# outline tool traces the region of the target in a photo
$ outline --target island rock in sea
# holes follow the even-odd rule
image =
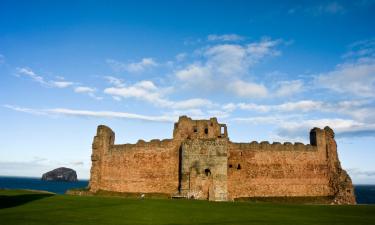
[[[43,174],[42,176],[42,180],[49,181],[59,181],[76,182],[77,180],[77,176],[76,171],[75,171],[72,169],[63,167],[59,167],[61,168],[58,168]]]

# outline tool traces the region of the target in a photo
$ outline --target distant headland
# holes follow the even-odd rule
[[[78,181],[76,171],[70,168],[63,167],[59,167],[61,168],[58,168],[43,174],[41,179],[45,181],[59,181],[72,182],[76,182]]]

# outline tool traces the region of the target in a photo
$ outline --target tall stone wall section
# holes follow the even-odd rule
[[[227,146],[227,139],[194,139],[192,140],[187,140],[182,143],[181,154],[181,175],[180,194],[189,198],[206,199],[216,201],[223,201],[227,200],[228,191],[227,190],[227,163],[228,159]]]
[[[98,131],[93,143],[92,163],[90,184],[90,190],[94,192],[101,190],[117,192],[148,193],[173,193],[177,191],[178,181],[178,169],[179,161],[178,148],[180,144],[172,140],[153,140],[149,142],[140,141],[136,144],[132,144],[114,145],[114,133],[107,127],[103,126],[99,126]]]
[[[299,143],[292,144],[287,142],[283,144],[277,142],[272,144],[267,142],[237,143],[230,143],[228,150],[228,192],[230,200],[243,197],[313,197],[320,196],[324,197],[328,196],[332,197],[335,203],[347,203],[351,204],[355,203],[355,198],[353,192],[353,187],[350,178],[342,168],[338,159],[337,148],[333,132],[328,126],[324,129],[314,128],[310,134],[310,144],[306,145]]]
[[[263,142],[263,143],[240,144],[232,143],[229,146],[228,173],[228,189],[230,198],[249,197],[310,196],[328,196],[332,194],[329,185],[327,170],[327,166],[323,154],[321,154],[316,146],[297,144],[293,145],[289,143],[285,144]]]

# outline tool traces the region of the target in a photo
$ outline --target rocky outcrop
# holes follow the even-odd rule
[[[43,174],[42,176],[42,180],[49,181],[59,181],[74,182],[78,181],[76,171],[75,171],[72,169],[63,167],[59,167],[61,168],[58,168]]]

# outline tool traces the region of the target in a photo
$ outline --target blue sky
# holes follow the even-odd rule
[[[231,141],[296,141],[308,143],[308,133],[311,128],[329,125],[335,130],[342,166],[347,169],[355,183],[375,183],[374,145],[375,135],[375,1],[245,1],[120,1],[54,1],[8,1],[0,0],[0,116],[2,123],[0,138],[0,175],[37,176],[58,166],[67,166],[76,169],[80,178],[89,178],[91,143],[98,124],[106,124],[116,132],[116,143],[134,143],[139,139],[168,138],[172,136],[173,122],[182,114],[197,118],[218,117],[219,121],[228,124]]]

